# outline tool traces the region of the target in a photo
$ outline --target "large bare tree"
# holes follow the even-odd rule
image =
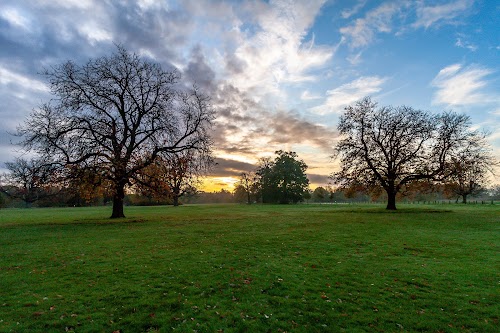
[[[180,76],[176,70],[165,71],[159,64],[143,59],[120,46],[110,55],[90,60],[81,66],[69,61],[44,72],[54,96],[53,100],[34,111],[17,132],[24,137],[23,143],[25,148],[51,158],[54,163],[63,166],[77,165],[79,169],[91,168],[112,183],[113,203],[112,218],[124,217],[123,204],[126,186],[130,185],[134,174],[153,163],[161,153],[175,153],[187,150],[195,150],[201,153],[210,151],[211,142],[208,131],[214,116],[207,97],[194,88],[190,91],[182,91],[178,83]]]
[[[367,97],[346,108],[337,126],[342,138],[336,145],[334,156],[340,158],[341,170],[331,175],[334,181],[343,186],[362,185],[368,188],[381,186],[387,194],[387,209],[396,210],[396,195],[414,182],[425,180],[441,181],[447,178],[456,171],[450,168],[452,159],[479,135],[469,129],[469,120],[467,116],[449,112],[435,115],[406,106],[394,107],[379,107]]]

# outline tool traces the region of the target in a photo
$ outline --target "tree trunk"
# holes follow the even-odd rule
[[[179,206],[179,198],[182,196],[180,186],[176,186],[172,188],[172,194],[173,206],[175,207]]]
[[[250,192],[251,191],[247,190],[247,201],[250,206],[251,202]]]
[[[465,195],[462,195],[462,202],[463,204],[467,204],[467,195],[463,194]]]
[[[396,210],[396,194],[397,194],[394,188],[388,188],[390,189],[386,189],[388,200],[386,209],[389,210]]]
[[[113,196],[113,209],[112,213],[111,218],[123,218],[125,217],[124,212],[124,201],[125,193],[124,189],[125,185],[123,184],[116,184],[115,192]]]

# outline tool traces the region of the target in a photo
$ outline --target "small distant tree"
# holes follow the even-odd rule
[[[303,200],[307,203],[309,203],[309,199],[310,201],[312,197],[312,191],[309,189],[308,189],[304,192],[303,196]]]
[[[187,150],[173,154],[163,154],[158,157],[153,164],[142,170],[138,174],[134,176],[136,182],[143,193],[150,191],[154,195],[171,198],[174,206],[178,206],[180,198],[185,195],[191,195],[195,194],[203,176],[209,171],[213,163],[212,157],[210,153],[198,154],[194,151]]]
[[[305,192],[308,191],[309,181],[305,173],[307,166],[304,161],[300,160],[295,152],[286,152],[281,150],[276,152],[277,156],[273,161],[269,159],[261,160],[256,173],[260,187],[263,203],[278,203],[285,204],[303,201]]]
[[[500,185],[495,185],[488,189],[490,199],[493,200],[500,200]]]
[[[347,188],[357,183],[367,188],[381,187],[387,194],[387,210],[396,210],[396,196],[409,184],[426,179],[433,181],[443,181],[454,172],[449,167],[451,158],[478,135],[469,129],[469,117],[450,112],[434,115],[405,106],[395,107],[379,107],[367,97],[359,101],[355,105],[346,107],[338,126],[342,139],[336,144],[334,156],[340,158],[341,170],[331,175],[335,183]]]
[[[451,171],[450,176],[445,183],[444,188],[445,193],[452,197],[454,195],[462,198],[462,204],[467,204],[467,197],[478,195],[486,191],[486,185],[488,174],[493,174],[493,167],[497,164],[485,139],[484,135],[477,135],[475,139],[470,141],[469,146],[465,147],[454,156],[451,159],[448,167]]]
[[[237,203],[247,203],[248,201],[247,191],[246,190],[243,185],[239,184],[237,184],[234,189],[233,191],[233,195],[234,199]]]
[[[312,198],[314,202],[328,202],[330,199],[330,192],[326,189],[325,188],[320,186],[315,189],[312,194]]]
[[[2,208],[4,206],[5,202],[5,200],[3,192],[0,191],[0,208]]]
[[[238,192],[244,191],[247,203],[250,204],[252,203],[252,199],[256,194],[257,188],[258,188],[257,184],[257,180],[258,178],[256,174],[252,172],[244,172],[240,174],[240,178],[238,183],[237,186]],[[237,193],[236,190],[235,193]]]
[[[51,164],[39,159],[34,158],[30,159],[17,158],[12,162],[6,162],[5,164],[9,172],[3,175],[0,187],[0,191],[9,197],[15,199],[19,199],[23,201],[26,206],[30,206],[35,202],[44,198],[56,195],[60,190],[55,187],[57,176],[57,171]]]

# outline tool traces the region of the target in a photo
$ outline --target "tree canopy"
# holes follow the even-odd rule
[[[308,190],[309,182],[305,173],[307,166],[304,161],[298,159],[298,155],[294,152],[288,152],[280,150],[275,152],[277,156],[274,160],[268,159],[262,159],[256,172],[263,202],[266,203],[279,203],[283,204],[292,203],[297,203],[304,200],[304,193]]]
[[[85,65],[79,65],[70,61],[46,70],[44,74],[48,81],[54,98],[33,112],[23,125],[18,128],[18,134],[24,138],[22,143],[26,149],[33,151],[64,169],[74,166],[81,170],[90,168],[112,184],[113,202],[112,218],[124,217],[123,206],[125,187],[131,185],[135,174],[153,163],[160,154],[194,150],[202,154],[210,154],[212,144],[208,130],[214,118],[214,113],[209,103],[209,98],[201,93],[196,87],[188,91],[179,86],[180,74],[175,70],[165,70],[158,64],[141,58],[119,46],[111,55],[89,60]]]

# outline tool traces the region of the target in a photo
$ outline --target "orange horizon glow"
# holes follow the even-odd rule
[[[239,181],[239,178],[231,177],[205,177],[202,181],[202,183],[198,189],[204,192],[218,192],[223,189],[228,191],[233,192],[236,186]],[[309,188],[313,190],[318,187],[323,187],[328,186],[324,184],[314,183],[310,183]]]

